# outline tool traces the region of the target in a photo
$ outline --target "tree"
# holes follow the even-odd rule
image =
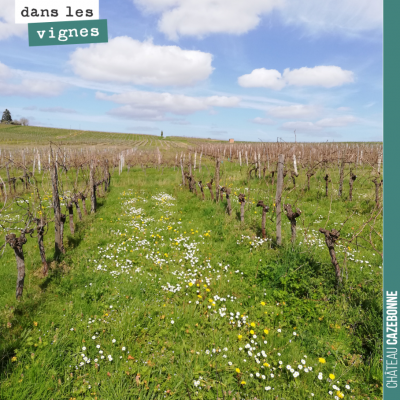
[[[161,136],[163,139],[163,131],[161,131]]]
[[[21,117],[20,122],[23,126],[28,126],[29,124],[29,120],[26,118],[22,118]]]
[[[7,123],[12,122],[12,119],[10,111],[7,108],[3,113],[2,117],[1,122],[5,122]]]

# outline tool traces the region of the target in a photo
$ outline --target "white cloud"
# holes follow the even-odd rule
[[[15,24],[15,1],[5,0],[0,0],[0,40],[6,39],[12,36],[19,36],[21,37],[27,35],[27,24]]]
[[[357,121],[357,120],[358,119],[351,115],[347,115],[349,116],[344,116],[329,118],[322,119],[316,122],[316,126],[317,125],[321,127],[343,127],[353,123]]]
[[[347,115],[349,116],[345,116],[326,118],[322,119],[316,122],[303,121],[289,122],[284,123],[281,128],[285,130],[295,130],[300,133],[318,132],[326,129],[324,128],[344,127],[349,125],[357,121],[357,118],[351,115]]]
[[[72,114],[76,114],[77,112],[76,110],[62,107],[47,107],[43,108],[39,108],[39,111],[43,112],[58,113]]]
[[[264,68],[255,69],[249,74],[243,75],[238,78],[238,84],[243,87],[262,87],[275,90],[279,90],[283,88],[286,84],[282,77],[281,73],[274,69],[268,70]]]
[[[262,17],[270,13],[274,10],[278,10],[281,20],[288,25],[300,26],[306,29],[309,33],[332,32],[343,35],[352,35],[372,30],[381,30],[383,21],[383,0],[308,0],[302,1],[294,0],[159,0],[132,0],[143,12],[160,14],[158,29],[171,39],[175,40],[180,36],[195,36],[199,37],[215,33],[243,34],[257,27]]]
[[[85,48],[79,48],[70,55],[70,62],[75,73],[86,80],[106,82],[131,83],[141,85],[166,86],[170,85],[183,86],[192,85],[209,77],[213,70],[212,65],[212,55],[198,50],[184,50],[177,46],[163,46],[155,45],[150,41],[140,42],[129,37],[125,36],[112,39],[107,43],[92,44]]]
[[[13,71],[9,67],[4,64],[0,62],[0,79],[8,79],[12,77],[13,75]]]
[[[373,30],[381,30],[383,22],[383,0],[377,0],[308,0],[304,1],[292,0],[287,0],[284,8],[281,13],[283,21],[288,24],[302,26],[311,34],[326,32],[332,32],[336,34],[347,35],[357,35],[363,32]]]
[[[310,132],[321,131],[322,127],[316,125],[312,122],[300,121],[296,121],[298,122],[289,122],[285,123],[282,125],[282,129],[291,131],[295,130],[299,133]]]
[[[283,77],[287,85],[300,86],[321,86],[327,88],[338,86],[348,83],[352,83],[354,80],[354,74],[352,71],[344,70],[337,66],[317,66],[313,68],[303,67],[299,69],[290,70],[289,68],[284,70]]]
[[[250,121],[257,124],[266,125],[273,125],[274,123],[274,121],[270,119],[266,118],[257,117]]]
[[[262,16],[279,7],[283,4],[283,0],[182,0],[133,0],[136,5],[146,12],[155,13],[161,13],[161,17],[158,23],[158,29],[171,39],[176,40],[180,36],[196,36],[200,37],[212,33],[219,33],[242,34],[254,29],[259,23]]]
[[[269,109],[268,114],[274,117],[279,118],[285,119],[300,118],[300,119],[316,117],[320,111],[320,110],[317,106],[296,104],[294,105],[286,106],[282,106],[276,107]]]
[[[66,85],[62,83],[53,80],[39,79],[20,79],[20,77],[24,75],[23,71],[12,69],[0,62],[0,95],[11,96],[34,97],[51,97],[59,95],[65,89]]]
[[[274,69],[267,70],[266,68],[255,69],[249,74],[243,75],[238,78],[238,84],[243,87],[261,87],[275,90],[279,90],[286,86],[318,86],[330,88],[348,83],[354,82],[354,74],[352,71],[344,70],[337,66],[316,66],[312,68],[304,67],[292,70],[288,68],[284,70],[283,74]]]
[[[179,94],[161,93],[141,91],[132,91],[124,93],[109,95],[99,92],[96,93],[96,98],[102,100],[110,101],[125,105],[111,111],[112,114],[132,118],[156,120],[162,120],[166,118],[164,113],[170,113],[178,115],[186,115],[191,114],[197,111],[206,110],[212,107],[235,107],[239,104],[240,99],[236,97],[219,96],[201,97],[192,97]]]

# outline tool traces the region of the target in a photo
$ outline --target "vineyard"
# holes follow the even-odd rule
[[[0,399],[244,399],[378,399],[382,397],[382,183],[382,143],[224,143],[198,139],[116,134],[11,126],[0,128],[0,247]]]

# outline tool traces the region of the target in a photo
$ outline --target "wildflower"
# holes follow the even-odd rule
[[[171,320],[171,324],[174,324],[174,320]]]
[[[92,339],[95,340],[96,338],[95,334],[93,337],[92,335]]]
[[[39,324],[35,321],[34,320],[33,324],[35,327]]]
[[[323,364],[327,362],[326,361],[324,358],[319,358],[319,362]]]
[[[97,346],[95,347],[99,349],[101,346],[99,345],[95,345]]]
[[[297,371],[296,370],[293,374],[294,379],[295,378],[299,376],[299,372]]]
[[[85,351],[86,349],[85,345],[83,348],[82,346],[82,350]]]
[[[263,306],[265,306],[266,303],[264,302],[259,303]]]
[[[329,377],[331,380],[335,379],[335,375],[334,374],[330,374]]]
[[[298,334],[295,332],[293,332],[293,335],[296,336]]]
[[[253,327],[255,327],[256,326],[254,322],[253,321],[250,325]]]
[[[17,357],[15,356],[13,357],[12,357],[11,361],[14,362],[15,362],[17,361]]]
[[[241,372],[239,368],[235,368],[237,369],[235,370],[238,374],[239,373]]]
[[[276,330],[278,331],[279,334],[281,331],[281,329]]]
[[[254,331],[252,330],[250,330],[250,332],[253,336],[254,335]]]
[[[127,349],[124,347],[122,347],[122,351],[125,351]]]
[[[247,383],[244,381],[242,381],[241,384],[244,385]]]
[[[301,362],[304,366],[306,362],[304,359],[303,360],[302,358]]]
[[[270,374],[271,378],[274,378],[274,374],[272,373]]]
[[[271,388],[272,387],[268,386],[266,387],[265,388],[266,392],[267,391],[271,390]]]
[[[193,284],[192,282],[189,282],[189,285],[190,287],[194,285]]]
[[[323,379],[323,376],[321,372],[318,374],[318,379],[321,380]]]
[[[116,339],[114,339],[113,338],[112,343],[115,343],[116,341]]]
[[[270,363],[269,365],[267,362],[263,364],[265,367],[270,367]]]
[[[350,390],[350,386],[349,385],[345,385],[345,388],[348,390]]]
[[[336,395],[337,393],[337,395],[340,399],[344,398],[344,394],[342,392],[338,391],[337,391]]]
[[[268,329],[265,329],[264,332],[265,334],[269,334],[269,333]]]

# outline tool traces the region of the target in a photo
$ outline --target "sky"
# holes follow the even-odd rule
[[[15,24],[14,0],[0,0],[0,110],[9,109],[14,119],[28,118],[31,125],[84,130],[158,135],[206,138],[270,142],[279,138],[287,142],[296,140],[307,142],[348,141],[381,141],[383,132],[382,111],[383,75],[383,0],[100,0],[100,18],[108,21],[108,43],[29,47],[26,24]]]

